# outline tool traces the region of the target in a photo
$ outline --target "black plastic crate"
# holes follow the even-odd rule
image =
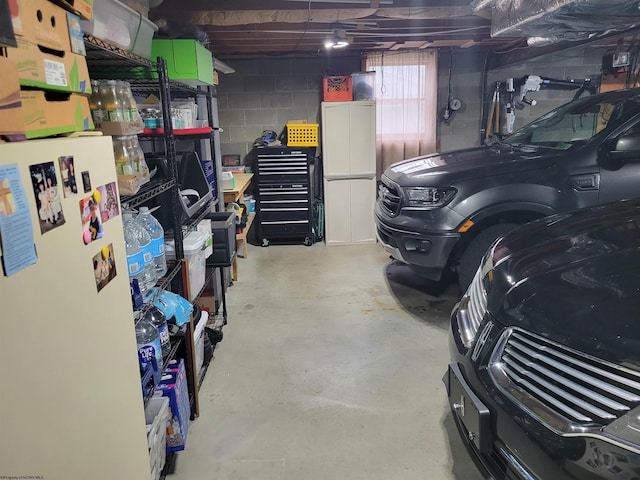
[[[207,265],[217,267],[230,266],[235,255],[236,251],[236,224],[235,220],[236,214],[233,212],[212,212],[205,217],[211,220],[211,226],[213,237],[213,253],[207,261]]]

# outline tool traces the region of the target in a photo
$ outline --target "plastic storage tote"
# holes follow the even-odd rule
[[[154,33],[158,28],[155,24],[134,10],[116,0],[102,0],[94,2],[94,17],[92,21],[81,20],[83,32],[113,44],[147,59],[151,59],[152,40]]]
[[[204,233],[200,231],[193,231],[184,237],[183,242],[184,258],[188,261],[189,273],[189,300],[194,300],[200,291],[204,287],[206,272],[206,262],[205,252],[207,244],[208,236]],[[175,251],[173,239],[165,239],[165,253],[168,260],[175,260]]]
[[[152,480],[158,480],[166,460],[166,441],[167,423],[171,416],[169,405],[169,399],[165,397],[152,397],[149,401],[145,409],[145,416],[150,459],[151,477]]]

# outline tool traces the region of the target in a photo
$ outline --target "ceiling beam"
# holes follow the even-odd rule
[[[309,10],[288,10],[284,9],[276,10],[233,10],[219,11],[215,10],[181,11],[180,16],[187,19],[191,24],[206,26],[219,26],[248,25],[270,23],[337,23],[344,21],[378,17],[385,18],[411,20],[421,20],[444,19],[455,17],[472,16],[470,7],[455,7],[418,7],[388,8],[358,8],[323,10],[313,9]]]

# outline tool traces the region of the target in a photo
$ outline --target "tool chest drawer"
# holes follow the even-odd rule
[[[257,180],[258,184],[262,183],[283,182],[292,182],[297,181],[304,182],[308,182],[309,176],[309,159],[308,152],[301,150],[279,149],[269,148],[259,152],[257,156]]]
[[[296,237],[307,237],[310,230],[310,225],[308,221],[286,222],[285,221],[273,222],[269,221],[261,225],[262,239],[266,239],[268,245],[268,240],[278,237],[285,237],[289,238]]]

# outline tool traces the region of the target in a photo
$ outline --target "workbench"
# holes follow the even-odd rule
[[[224,200],[225,204],[228,203],[237,202],[242,200],[244,193],[250,184],[254,173],[233,173],[235,185],[233,189],[226,190],[228,189],[223,190],[224,194]]]

